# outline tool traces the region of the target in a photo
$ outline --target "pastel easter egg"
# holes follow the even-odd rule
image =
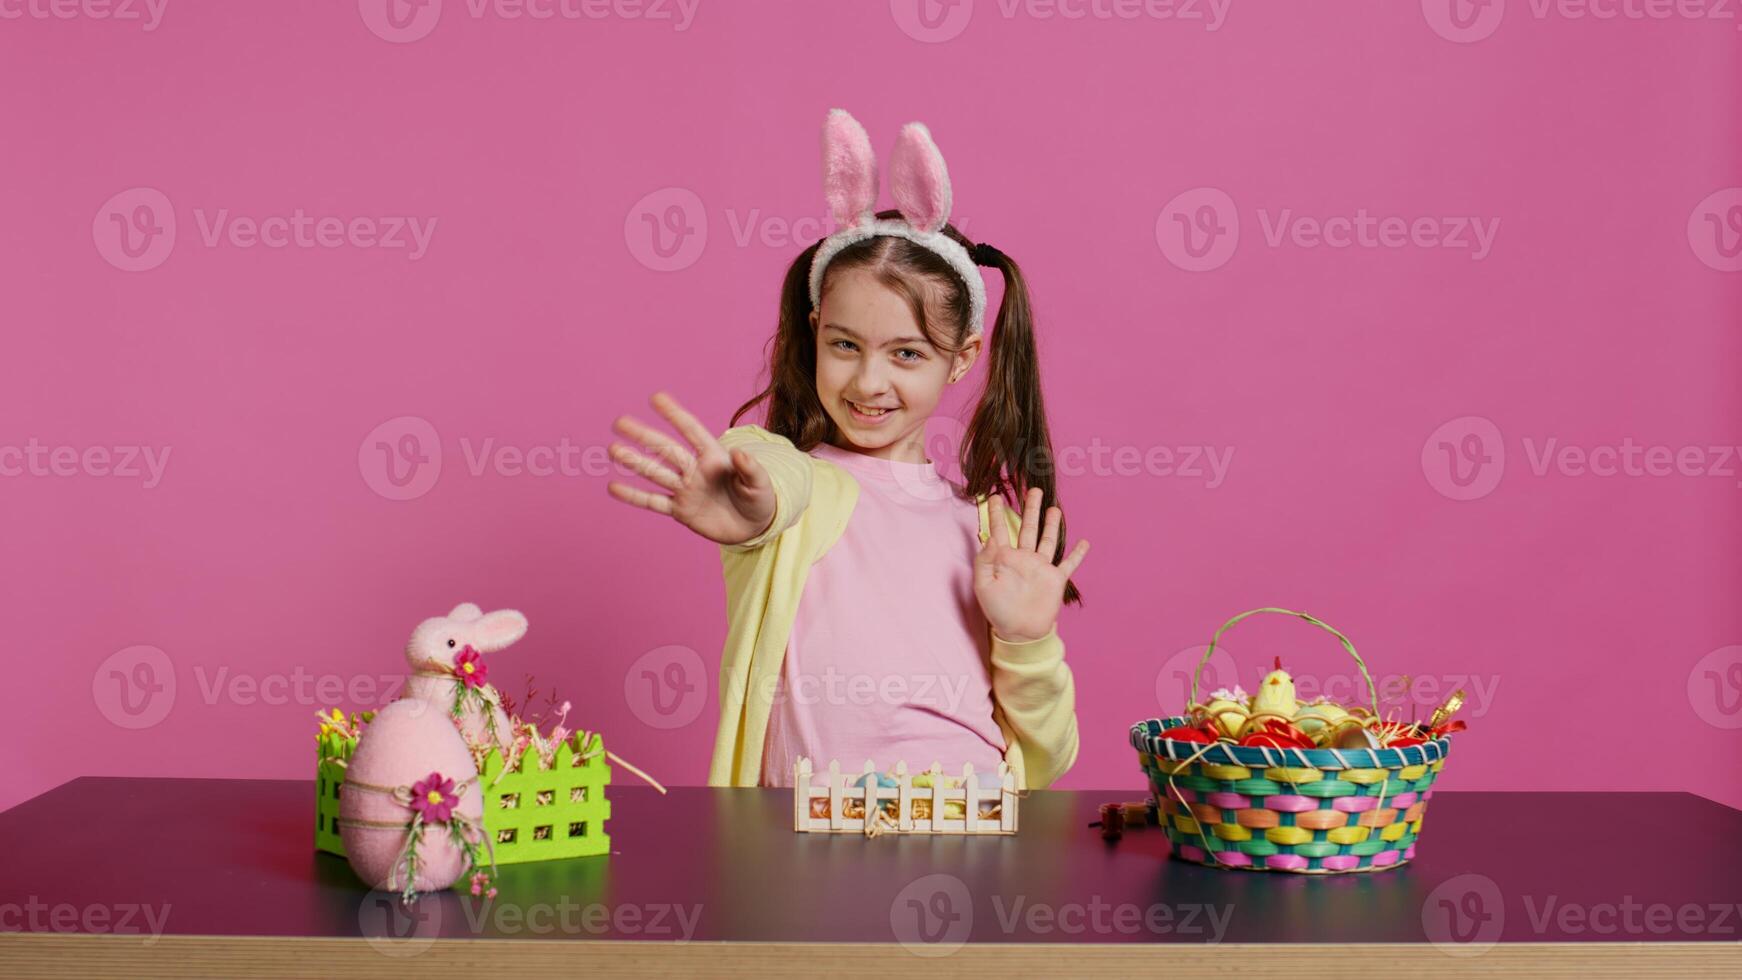
[[[1336,729],[1339,723],[1349,718],[1348,714],[1338,705],[1327,703],[1316,703],[1302,706],[1297,710],[1293,720],[1295,727],[1321,745],[1325,743],[1330,733]]]
[[[372,887],[399,891],[404,885],[403,871],[394,864],[406,842],[409,829],[402,827],[361,826],[351,821],[407,825],[415,812],[389,794],[368,787],[410,787],[436,772],[458,784],[467,782],[453,811],[479,821],[483,812],[482,794],[472,756],[444,705],[408,698],[382,708],[364,730],[348,765],[340,800],[341,836],[348,859],[359,877]],[[427,827],[417,849],[417,872],[412,885],[421,892],[448,888],[468,869],[468,854],[454,842],[445,825]]]
[[[1367,729],[1363,727],[1343,727],[1335,736],[1334,747],[1340,749],[1377,749],[1381,747],[1379,740]]]
[[[1231,738],[1237,736],[1248,720],[1249,710],[1245,704],[1232,700],[1219,698],[1213,700],[1204,707],[1205,712],[1214,722],[1222,734]]]

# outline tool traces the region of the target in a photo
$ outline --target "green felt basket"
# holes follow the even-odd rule
[[[600,734],[576,732],[557,750],[548,769],[535,751],[527,751],[515,769],[506,772],[500,751],[491,751],[479,781],[484,790],[483,824],[493,843],[495,863],[501,865],[596,855],[610,852],[610,839],[604,826],[612,811],[606,793],[612,775]],[[345,853],[337,824],[345,766],[355,750],[358,741],[333,731],[318,736],[315,848],[343,857]]]

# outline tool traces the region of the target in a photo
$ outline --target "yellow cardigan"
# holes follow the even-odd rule
[[[728,429],[719,439],[725,448],[741,447],[763,465],[775,489],[776,509],[770,528],[746,542],[720,546],[726,589],[728,625],[719,678],[721,708],[708,782],[709,786],[756,786],[759,782],[765,732],[790,633],[810,567],[839,539],[856,504],[860,486],[846,470],[797,449],[791,441],[754,424]],[[1075,764],[1079,744],[1072,673],[1064,660],[1065,647],[1055,627],[1047,637],[1021,643],[1007,643],[989,629],[994,716],[1007,742],[1005,757],[1021,786],[1038,790],[1054,782]],[[980,538],[985,541],[990,517],[986,498],[978,499]],[[1010,539],[1016,545],[1021,514],[1006,506]],[[906,760],[910,768],[933,760]],[[861,760],[839,760],[846,766]]]

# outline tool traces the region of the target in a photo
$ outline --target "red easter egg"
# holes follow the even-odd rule
[[[1423,744],[1424,740],[1422,738],[1414,736],[1405,736],[1393,739],[1386,743],[1386,748],[1398,748]]]
[[[1162,737],[1170,740],[1191,742],[1205,744],[1214,743],[1216,739],[1201,729],[1189,727],[1176,727],[1163,732]]]

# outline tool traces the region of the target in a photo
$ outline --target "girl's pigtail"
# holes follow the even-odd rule
[[[993,253],[989,264],[1003,272],[1004,291],[989,342],[989,368],[985,388],[968,427],[962,458],[963,474],[971,494],[1001,493],[1019,510],[1029,488],[1038,487],[1043,491],[1042,516],[1048,507],[1057,505],[1054,456],[1045,415],[1030,297],[1020,269],[1008,255]],[[1064,517],[1060,518],[1058,552],[1051,557],[1055,565],[1069,550]],[[1082,596],[1073,583],[1067,582],[1063,601],[1082,604]]]
[[[770,342],[769,377],[767,387],[735,410],[730,424],[734,426],[760,402],[768,402],[764,426],[768,431],[788,437],[799,449],[806,450],[827,439],[832,425],[816,397],[814,373],[816,337],[808,321],[812,310],[808,286],[809,268],[820,242],[805,249],[789,266],[781,288],[777,329]]]

